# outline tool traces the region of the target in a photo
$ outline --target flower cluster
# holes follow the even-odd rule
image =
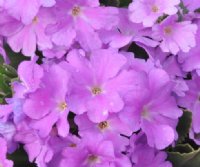
[[[200,5],[199,0],[149,0],[135,0],[129,4],[128,8],[121,8],[104,6],[97,0],[0,0],[0,53],[7,64],[9,60],[3,46],[8,45],[15,52],[20,52],[29,58],[20,63],[17,69],[18,79],[13,80],[11,84],[12,90],[12,97],[6,98],[5,103],[0,105],[0,167],[13,167],[13,162],[7,159],[6,155],[12,153],[22,144],[27,154],[30,162],[35,162],[38,167],[164,167],[173,167],[167,159],[167,154],[163,149],[175,144],[179,137],[176,128],[184,109],[191,111],[193,115],[192,126],[189,133],[189,137],[200,145],[200,97],[200,40],[200,18],[196,10]],[[148,60],[139,59],[140,55],[130,52],[133,43],[147,52]]]

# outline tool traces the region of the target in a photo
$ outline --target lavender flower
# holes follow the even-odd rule
[[[130,18],[132,22],[137,23],[143,23],[144,26],[149,27],[153,26],[157,19],[164,14],[171,15],[173,15],[177,13],[177,11],[178,11],[176,6],[180,3],[180,0],[136,0],[132,2],[129,7],[130,14]]]
[[[153,26],[153,36],[159,40],[161,40],[161,42],[160,46],[163,52],[170,52],[173,54],[177,54],[180,50],[184,52],[189,52],[190,49],[196,45],[195,36],[197,29],[197,25],[191,23],[190,21],[176,22],[177,18],[176,16],[172,16],[165,19],[161,24]]]

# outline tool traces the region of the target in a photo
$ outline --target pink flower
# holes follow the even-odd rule
[[[21,21],[26,25],[31,24],[32,21],[37,14],[41,6],[45,7],[49,7],[53,6],[56,2],[55,0],[33,0],[29,1],[25,0],[4,0],[3,5],[3,6],[8,12],[11,15],[17,19]]]
[[[86,50],[96,49],[101,47],[102,43],[96,30],[103,29],[110,29],[117,24],[118,19],[117,19],[116,15],[118,11],[117,9],[109,7],[100,7],[98,1],[96,0],[93,1],[89,0],[82,1],[82,0],[69,1],[65,0],[58,0],[56,6],[51,11],[56,14],[57,19],[57,23],[48,27],[47,31],[49,35],[51,35],[54,44],[64,46],[68,48],[76,41]]]
[[[24,150],[26,151],[30,162],[36,162],[38,166],[45,167],[47,167],[46,164],[47,163],[52,159],[54,153],[53,150],[50,145],[49,141],[52,137],[54,135],[50,134],[48,138],[41,138],[38,134],[37,130],[35,130],[29,127],[29,121],[27,118],[26,120],[19,123],[18,122],[17,128],[17,132],[15,136],[15,141],[22,143],[23,143]]]
[[[23,27],[23,24],[22,23],[11,16],[4,10],[0,10],[0,33],[2,36],[6,36],[6,37],[14,35],[15,33],[20,31]]]
[[[197,30],[197,26],[196,24],[192,24],[191,21],[187,21],[177,22],[177,18],[176,16],[172,16],[167,18],[160,24],[156,25],[153,27],[153,32],[152,37],[158,39],[156,40],[161,40],[160,46],[163,52],[170,52],[173,54],[177,54],[180,50],[184,52],[189,52],[190,49],[196,45],[195,39],[195,35]]]
[[[131,164],[129,160],[125,155],[121,154],[119,155],[115,153],[115,148],[111,140],[106,140],[100,135],[96,135],[95,137],[92,135],[88,135],[87,137],[83,138],[81,142],[77,145],[74,145],[74,147],[69,147],[64,149],[62,154],[63,158],[60,163],[59,167],[71,166],[72,167],[89,167],[89,166],[93,167],[97,166],[102,167],[100,166],[107,167],[111,167],[109,166],[118,167],[131,167]]]
[[[44,74],[44,71],[42,67],[37,64],[36,65],[36,60],[31,60],[33,61],[25,61],[21,63],[18,67],[18,74],[20,78],[20,79],[23,83],[23,85],[27,90],[29,92],[33,92],[40,87],[40,83],[42,78]]]
[[[55,124],[58,130],[58,134],[61,136],[67,136],[67,135],[69,131],[69,126],[66,118],[68,114],[69,110],[68,105],[66,101],[66,97],[68,90],[68,83],[70,75],[69,75],[67,71],[62,68],[61,65],[54,64],[46,68],[45,66],[45,69],[44,74],[39,85],[39,88],[35,90],[37,91],[31,92],[29,92],[26,97],[25,101],[23,105],[23,112],[31,119],[30,124],[31,127],[38,130],[40,136],[44,137],[48,136],[54,125]],[[32,72],[37,72],[37,71],[36,67]],[[39,81],[35,80],[36,84],[37,82]],[[26,77],[26,75],[28,74],[24,73]]]
[[[86,136],[89,134],[94,136],[99,135],[103,136],[105,140],[110,140],[112,141],[114,146],[116,149],[116,153],[120,154],[122,151],[126,150],[126,146],[128,145],[128,139],[120,135],[122,134],[128,136],[130,136],[132,133],[131,128],[125,123],[121,121],[117,114],[113,114],[108,117],[108,119],[99,123],[94,123],[88,119],[88,118],[87,114],[81,114],[83,115],[78,115],[75,117],[75,121],[79,128],[79,135],[84,138]]]
[[[154,47],[158,45],[158,42],[146,37],[150,32],[151,34],[150,28],[149,30],[144,28],[142,24],[140,24],[134,23],[129,20],[128,14],[128,10],[124,8],[120,8],[122,9],[119,9],[119,15],[118,13],[119,21],[117,27],[112,28],[111,30],[101,30],[99,31],[100,37],[103,43],[108,44],[109,44],[110,47],[115,48],[120,48],[129,44],[133,41],[136,42],[144,43],[145,45]]]
[[[72,50],[68,55],[67,59],[70,65],[74,68],[74,72],[72,74],[71,90],[69,98],[70,105],[73,112],[77,114],[81,114],[86,112],[90,120],[96,123],[106,120],[109,114],[119,112],[124,107],[123,94],[127,93],[134,85],[134,73],[121,69],[126,62],[126,58],[122,55],[113,50],[97,50],[92,52],[89,59],[81,55],[77,50]]]
[[[163,149],[168,146],[177,138],[176,129],[175,130],[178,120],[178,118],[182,115],[182,111],[177,107],[175,99],[171,94],[172,90],[171,89],[170,79],[167,73],[164,70],[155,68],[150,70],[146,75],[144,72],[140,72],[140,75],[143,79],[143,84],[140,85],[138,90],[135,90],[129,98],[130,104],[125,107],[122,112],[119,113],[121,117],[120,118],[125,121],[132,127],[133,131],[138,131],[140,128],[146,135],[149,146],[154,147],[158,149]]]
[[[200,132],[200,103],[199,99],[200,95],[200,88],[199,90],[200,82],[200,77],[194,73],[192,76],[192,80],[188,80],[187,83],[189,87],[189,89],[186,93],[186,96],[177,98],[179,106],[186,108],[190,111],[192,112],[192,126],[190,130],[190,138],[194,140],[198,145],[200,144],[200,140],[198,136]]]
[[[52,15],[48,9],[42,8],[41,8],[38,14],[34,18],[30,24],[26,25],[21,24],[20,26],[22,27],[21,29],[11,36],[7,36],[9,37],[7,39],[8,43],[15,52],[20,52],[21,49],[22,51],[22,53],[27,56],[32,56],[32,58],[35,54],[36,49],[37,45],[40,50],[47,49],[49,49],[53,47],[52,43],[49,36],[46,35],[45,30],[46,26],[49,24],[54,22],[53,19]]]
[[[0,143],[1,147],[0,152],[0,166],[7,167],[13,167],[13,162],[9,160],[6,158],[7,150],[7,145],[6,140],[4,140],[1,136],[0,139]]]
[[[196,9],[200,8],[200,1],[198,0],[182,0],[184,4],[189,11],[194,11]]]
[[[16,132],[16,128],[14,124],[12,124],[14,123],[10,121],[4,122],[0,121],[0,136],[2,137],[6,140],[7,144],[7,152],[11,153],[16,150],[17,146],[18,145],[14,142],[13,138]]]
[[[159,17],[163,15],[163,14],[172,15],[176,14],[177,12],[178,11],[176,6],[180,3],[180,0],[135,0],[129,5],[130,17],[131,21],[135,23],[143,23],[144,26],[149,27],[153,26],[153,25]]]
[[[168,161],[166,161],[167,155],[164,151],[159,151],[152,147],[148,146],[146,136],[141,131],[140,133],[136,135],[137,134],[132,135],[130,139],[130,148],[129,153],[132,161],[134,165],[132,166],[135,167],[172,167],[172,164]]]
[[[200,50],[200,30],[199,25],[200,27],[200,22],[198,21],[197,20],[198,29],[196,35],[196,46],[192,48],[189,52],[185,53],[186,52],[180,52],[178,55],[179,61],[181,64],[181,68],[182,66],[183,71],[190,72],[194,70],[198,73],[199,76],[200,74],[199,70],[200,68],[200,54],[199,56]]]
[[[91,133],[89,132],[96,133],[100,133],[105,136],[112,133],[116,135],[116,136],[122,134],[127,135],[125,136],[130,136],[132,133],[131,129],[124,123],[122,122],[118,116],[118,115],[115,114],[111,115],[110,116],[107,120],[104,121],[99,123],[94,123],[89,120],[87,116],[87,114],[81,114],[83,115],[78,115],[75,117],[75,121],[76,123],[79,127],[79,133],[80,135],[84,135],[84,133]]]

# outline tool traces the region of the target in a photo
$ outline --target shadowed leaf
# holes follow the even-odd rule
[[[178,145],[172,150],[175,152],[168,152],[168,160],[172,162],[173,166],[174,167],[199,167],[200,165],[200,149],[196,150],[192,150],[194,149],[188,144],[183,144],[185,145]]]
[[[183,111],[183,115],[182,116],[179,120],[179,122],[177,126],[177,131],[179,136],[178,143],[179,143],[183,142],[188,135],[191,125],[192,121],[192,113],[188,111]]]

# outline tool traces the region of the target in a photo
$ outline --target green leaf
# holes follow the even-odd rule
[[[13,161],[14,162],[14,166],[17,167],[36,167],[36,164],[32,163],[29,162],[28,159],[27,153],[25,152],[22,146],[22,144],[19,149],[18,149],[13,153],[8,155],[7,158]]]
[[[3,74],[10,78],[16,78],[17,77],[17,73],[15,69],[11,66],[6,64],[2,64],[1,66],[0,64],[0,74]]]
[[[120,0],[120,7],[125,7],[129,6],[129,4],[133,1],[131,0]]]
[[[5,103],[5,98],[10,97],[12,96],[12,92],[11,83],[13,80],[17,78],[17,74],[16,70],[12,67],[8,65],[4,64],[1,64],[0,67],[0,104]]]
[[[113,6],[118,7],[120,5],[120,1],[118,0],[102,0],[102,3],[107,6]]]
[[[26,57],[22,54],[21,53],[17,53],[13,52],[11,48],[7,45],[5,46],[5,50],[9,58],[10,62],[10,66],[11,66],[16,69],[17,69],[19,64],[24,60],[30,60],[30,57]]]
[[[23,60],[27,60],[31,58],[23,56],[21,53],[16,53],[12,51],[8,45],[6,45],[5,48],[5,50],[8,56],[10,61],[10,65],[6,64],[5,65],[2,61],[2,57],[0,60],[0,104],[5,103],[5,98],[11,97],[12,96],[12,92],[11,83],[17,79],[17,73],[16,69],[18,68],[19,63],[23,61]]]
[[[5,75],[4,74],[0,74],[0,95],[4,96],[7,97],[5,96],[10,96],[12,93],[10,85],[10,78],[9,78]]]
[[[189,144],[188,143],[186,144],[177,144],[176,147],[172,148],[171,152],[178,152],[183,154],[184,153],[189,153],[194,151],[193,147]]]
[[[4,62],[3,56],[0,54],[0,64],[3,64]]]
[[[185,145],[179,145],[174,148],[173,152],[168,152],[168,160],[172,162],[173,166],[174,167],[199,167],[200,165],[200,149],[196,150],[192,150],[194,149],[188,144],[183,144]]]
[[[188,14],[189,12],[189,11],[183,2],[181,2],[179,6],[182,10],[183,14]]]
[[[119,7],[117,6],[122,7],[128,7],[128,5],[133,1],[131,0],[100,0],[101,4],[108,6],[114,6]]]
[[[192,113],[188,111],[185,111],[184,109],[182,117],[180,118],[178,123],[177,128],[176,127],[179,136],[178,143],[179,143],[183,142],[188,135],[191,125],[192,121]]]

